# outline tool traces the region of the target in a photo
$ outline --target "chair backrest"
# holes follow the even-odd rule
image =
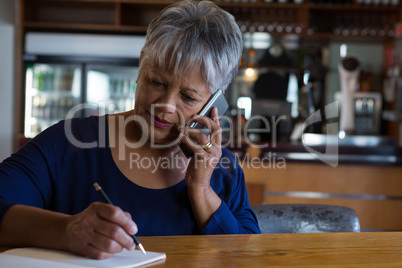
[[[261,205],[252,205],[251,207],[255,213],[262,233],[313,233],[336,232],[360,232],[360,224],[357,216],[354,210],[350,208],[339,206],[315,204],[265,204]]]

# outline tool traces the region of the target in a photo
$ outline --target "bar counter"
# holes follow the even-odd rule
[[[262,160],[268,160],[274,158],[282,158],[290,162],[314,163],[323,162],[327,163],[346,164],[377,165],[398,166],[402,166],[402,148],[397,147],[394,140],[390,137],[374,136],[348,136],[342,139],[332,136],[328,136],[320,134],[303,134],[303,141],[295,142],[260,142],[258,143],[244,142],[240,144],[230,144],[227,148],[233,152],[239,160],[248,160],[256,157]]]

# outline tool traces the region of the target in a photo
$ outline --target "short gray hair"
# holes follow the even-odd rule
[[[147,30],[146,41],[142,51],[142,56],[140,64],[140,71],[145,61],[149,59],[153,60],[157,65],[165,70],[172,70],[174,75],[182,76],[199,68],[203,79],[206,83],[211,93],[213,93],[218,89],[225,90],[228,86],[233,78],[237,73],[243,47],[242,36],[241,32],[233,16],[210,1],[196,1],[186,0],[167,7],[150,23]]]

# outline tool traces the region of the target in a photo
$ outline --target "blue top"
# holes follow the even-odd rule
[[[213,216],[206,228],[199,230],[196,225],[184,180],[176,185],[163,189],[150,189],[139,186],[132,182],[123,175],[114,162],[109,145],[109,141],[106,116],[75,119],[68,121],[62,121],[45,130],[0,164],[0,222],[8,209],[15,204],[21,204],[38,207],[69,214],[79,213],[95,201],[103,201],[93,186],[97,181],[115,205],[130,213],[138,226],[138,236],[167,235],[215,234],[227,234],[260,233],[255,215],[249,205],[243,172],[233,155],[226,149],[222,148],[222,158],[213,173],[211,180],[211,186],[222,200],[222,204]],[[71,135],[79,142],[88,148],[84,149],[74,146],[67,138]],[[71,133],[65,131],[66,122],[71,124]]]

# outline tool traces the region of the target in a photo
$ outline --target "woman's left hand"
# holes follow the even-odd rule
[[[203,116],[194,115],[194,120],[208,128],[212,132],[208,136],[196,129],[185,127],[181,129],[181,142],[185,143],[194,153],[194,155],[188,165],[185,177],[188,193],[199,228],[202,229],[207,225],[212,216],[220,206],[222,201],[213,190],[210,185],[210,181],[212,174],[222,155],[221,147],[222,137],[222,130],[220,126],[217,109],[215,106],[211,112],[211,118]],[[191,139],[190,137],[196,140],[198,144]]]
[[[194,153],[194,154],[188,166],[185,178],[186,178],[187,187],[194,188],[209,188],[211,176],[221,156],[222,130],[220,126],[217,109],[215,106],[211,112],[211,118],[204,116],[194,115],[194,121],[203,125],[211,131],[210,135],[206,135],[199,130],[188,127],[182,128],[181,137],[181,142],[185,143]],[[196,140],[198,144],[188,137],[189,136]]]

